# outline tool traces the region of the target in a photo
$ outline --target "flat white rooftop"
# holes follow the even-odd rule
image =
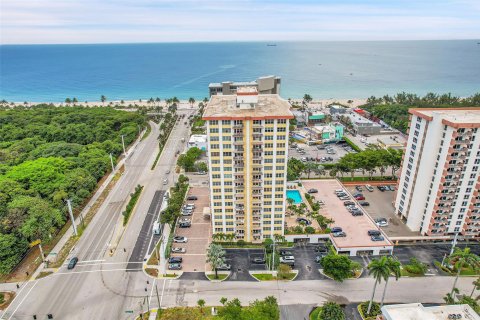
[[[420,115],[424,115],[424,117],[433,118],[434,116],[439,117],[453,123],[459,123],[457,124],[466,123],[480,123],[480,108],[470,107],[472,108],[450,108],[446,109],[442,108],[419,108],[411,109],[413,114]]]
[[[382,313],[385,320],[449,320],[448,315],[455,315],[456,319],[467,320],[480,320],[480,318],[476,312],[468,305],[446,305],[430,307],[426,307],[419,303],[412,303],[410,304],[405,304],[389,305],[382,307]],[[461,315],[461,318],[460,318],[456,315]]]

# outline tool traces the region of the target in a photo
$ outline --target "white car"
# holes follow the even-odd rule
[[[179,220],[179,223],[190,223],[191,221],[191,220],[187,218],[183,218]]]
[[[307,158],[304,157],[302,158],[301,159],[302,162],[307,162]]]
[[[193,204],[185,204],[184,207],[184,209],[194,209],[195,207],[195,205]]]
[[[290,262],[295,260],[294,256],[284,256],[280,257],[280,262],[282,263],[290,261]]]
[[[384,227],[388,226],[388,221],[384,218],[379,218],[381,219],[376,219],[375,221],[376,225],[380,227]]]
[[[186,249],[185,248],[181,248],[177,247],[178,248],[173,248],[171,249],[172,253],[186,253]]]
[[[167,185],[168,181],[169,180],[165,179],[163,181],[163,185]]]
[[[183,236],[176,236],[173,238],[173,242],[176,243],[186,243],[188,242],[188,238]]]

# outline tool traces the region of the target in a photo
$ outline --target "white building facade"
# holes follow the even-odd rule
[[[480,228],[480,198],[479,194],[480,182],[480,108],[430,109],[409,109],[411,114],[408,139],[404,155],[395,203],[396,213],[406,220],[407,226],[413,231],[418,231],[424,235],[446,235],[459,233],[467,238],[479,237]]]

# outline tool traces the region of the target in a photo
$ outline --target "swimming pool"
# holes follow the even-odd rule
[[[292,199],[294,202],[294,204],[299,204],[303,202],[299,191],[297,190],[287,190],[286,193],[287,198]]]

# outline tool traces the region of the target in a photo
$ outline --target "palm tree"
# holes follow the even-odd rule
[[[474,281],[472,283],[474,286],[470,295],[470,297],[472,297],[475,291],[476,290],[480,290],[480,277],[478,278]]]
[[[204,299],[199,299],[197,302],[197,304],[200,308],[201,313],[203,314],[203,307],[204,307],[206,302],[205,301]]]
[[[470,267],[476,270],[480,268],[480,258],[475,254],[470,252],[470,248],[466,247],[463,250],[459,248],[455,248],[455,250],[449,257],[449,263],[454,262],[454,265],[457,270],[457,274],[451,291],[451,296],[453,293],[462,269],[465,267]]]
[[[194,102],[195,104],[195,99],[192,97],[190,97],[188,101],[191,106],[193,107]]]
[[[160,105],[161,99],[158,97],[157,96],[155,100],[158,104],[159,107]]]
[[[315,163],[311,162],[307,162],[304,167],[304,172],[308,173],[307,174],[307,178],[311,178],[310,177],[311,172],[316,170],[318,166]]]
[[[105,95],[101,95],[101,101],[103,105],[104,105],[104,104],[107,99]]]
[[[78,104],[78,100],[75,96],[72,101],[74,105],[74,107],[77,102]]]
[[[71,99],[70,98],[66,98],[65,101],[65,102],[68,106],[71,102]]]
[[[211,264],[212,267],[215,271],[215,278],[218,279],[218,268],[225,264],[225,252],[222,247],[221,245],[212,243],[207,249],[207,259],[206,261]]]
[[[373,289],[372,296],[369,303],[366,316],[369,316],[373,302],[374,297],[376,289],[376,285],[382,281],[382,278],[385,282],[387,280],[390,274],[390,267],[389,269],[387,258],[384,256],[379,259],[373,259],[368,266],[369,274],[373,276],[375,280]]]
[[[204,104],[205,104],[210,100],[206,97],[205,96],[203,100]]]
[[[307,103],[311,102],[312,101],[312,97],[308,94],[305,94],[303,98],[303,100]]]
[[[391,274],[394,274],[395,280],[399,281],[398,280],[401,276],[401,264],[396,257],[389,256],[388,258],[387,256],[387,265]],[[389,277],[387,277],[385,284],[384,290],[382,296],[380,308],[383,306],[387,287],[388,283]]]

